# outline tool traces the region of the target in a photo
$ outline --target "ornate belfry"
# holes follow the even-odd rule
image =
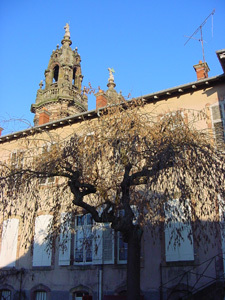
[[[81,88],[83,77],[81,71],[81,64],[80,66],[81,59],[76,47],[75,51],[70,47],[72,43],[70,36],[69,25],[66,23],[64,39],[61,42],[62,45],[60,49],[58,44],[56,50],[53,50],[48,66],[47,70],[45,70],[45,88],[42,80],[39,85],[41,87],[38,89],[35,104],[31,104],[31,112],[35,113],[34,122],[35,126],[39,125],[69,116],[75,114],[87,111],[87,96],[82,94]]]

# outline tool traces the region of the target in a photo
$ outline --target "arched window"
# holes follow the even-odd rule
[[[41,291],[36,291],[35,294],[35,300],[47,300],[47,292],[43,290],[39,290]]]
[[[0,290],[0,300],[10,300],[11,298],[11,291],[6,289],[2,289],[4,290]]]
[[[31,289],[31,298],[29,299],[36,300],[49,300],[50,298],[50,292],[51,292],[49,288],[46,286],[42,284],[41,284],[37,286],[35,286],[35,287]]]
[[[59,66],[57,65],[56,65],[53,70],[53,83],[58,81],[59,70]]]
[[[90,300],[92,299],[92,295],[91,297],[88,292],[76,291],[78,292],[74,292],[73,295],[73,300],[81,300],[85,299]]]
[[[74,67],[73,72],[73,79],[72,84],[75,85],[76,81],[76,71],[77,71],[76,67]]]

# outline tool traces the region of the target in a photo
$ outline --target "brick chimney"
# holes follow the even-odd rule
[[[4,128],[0,127],[0,136],[1,136],[3,129]]]
[[[102,108],[103,107],[107,105],[107,99],[105,95],[103,90],[99,89],[98,93],[95,94],[96,98],[96,109]]]
[[[208,78],[208,73],[210,70],[207,63],[205,62],[203,63],[200,59],[199,63],[193,66],[196,72],[197,76],[197,80],[199,80],[203,79]]]
[[[43,108],[39,115],[39,120],[38,125],[42,125],[49,122],[50,118],[50,114],[44,106]]]

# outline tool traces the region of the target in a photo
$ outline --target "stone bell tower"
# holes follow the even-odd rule
[[[45,71],[45,88],[42,80],[39,85],[41,87],[38,89],[35,104],[31,104],[31,112],[35,113],[34,124],[36,126],[59,119],[75,114],[87,111],[87,96],[82,94],[81,87],[83,78],[80,65],[81,59],[77,51],[77,47],[74,51],[71,48],[72,41],[70,39],[69,25],[66,23],[64,39],[61,42],[62,45],[60,49],[58,44],[56,50],[53,50],[47,69]]]

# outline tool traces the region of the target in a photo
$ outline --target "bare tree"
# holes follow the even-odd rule
[[[140,299],[140,255],[142,234],[145,227],[148,223],[153,231],[160,227],[161,223],[165,221],[164,208],[169,199],[179,198],[185,209],[185,220],[197,223],[203,218],[212,222],[217,221],[218,216],[215,212],[215,207],[218,208],[217,195],[224,197],[224,173],[225,159],[224,152],[215,148],[212,138],[208,133],[195,129],[194,119],[205,118],[204,113],[189,113],[189,123],[180,111],[162,116],[155,116],[152,112],[145,113],[145,109],[138,102],[109,107],[102,111],[96,119],[89,121],[84,121],[73,133],[66,137],[58,136],[51,132],[45,133],[45,138],[52,147],[44,152],[38,147],[45,142],[37,137],[27,138],[23,141],[24,162],[15,166],[7,161],[1,165],[0,180],[4,193],[1,204],[7,214],[15,214],[19,205],[24,206],[24,219],[34,217],[36,211],[40,208],[43,191],[40,187],[40,181],[55,177],[54,183],[47,188],[51,197],[44,203],[57,215],[63,204],[70,211],[76,211],[78,207],[91,214],[95,222],[104,223],[110,223],[112,228],[116,231],[121,232],[123,239],[128,245],[127,278],[127,296],[129,300],[135,300]],[[138,211],[138,218],[134,212],[134,206]],[[32,201],[27,199],[30,198],[23,195],[32,195]],[[185,199],[190,199],[188,207]],[[193,216],[189,214],[191,208]]]

